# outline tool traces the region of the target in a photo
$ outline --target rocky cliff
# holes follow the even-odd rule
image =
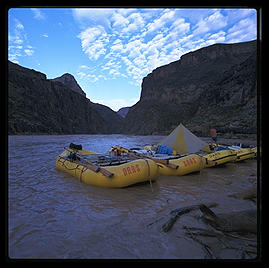
[[[50,81],[59,82],[63,84],[67,87],[68,87],[74,91],[81,94],[85,97],[86,97],[86,94],[81,88],[75,79],[71,74],[67,73],[66,73],[61,76],[50,80]]]
[[[117,114],[124,118],[125,118],[128,113],[130,107],[124,107],[120,108],[117,112]]]
[[[256,40],[237,44],[217,44],[185,54],[179,60],[158,68],[143,79],[140,100],[134,106],[123,109],[117,113],[105,106],[91,102],[77,83],[72,75],[66,74],[58,78],[48,80],[45,74],[25,68],[8,61],[8,134],[55,133],[59,134],[104,133],[118,133],[146,135],[151,134],[167,134],[181,122],[198,136],[208,135],[209,126],[214,126],[218,132],[227,133],[256,133],[257,125]],[[125,118],[118,115],[129,110]]]
[[[61,82],[46,79],[46,75],[20,66],[8,61],[8,134],[32,134],[36,133],[53,134],[75,134],[116,133],[120,132],[122,118],[109,108],[98,104],[94,104],[82,94],[75,91]]]
[[[215,126],[219,132],[248,133],[256,133],[257,124],[256,115],[257,92],[256,83],[256,41],[233,44],[215,44],[183,55],[180,60],[171,63],[156,69],[145,77],[142,82],[142,88],[140,101],[130,108],[125,120],[124,129],[125,133],[145,134],[162,133],[166,133],[170,131],[181,122],[186,126],[199,135],[208,135],[208,130],[209,126]]]

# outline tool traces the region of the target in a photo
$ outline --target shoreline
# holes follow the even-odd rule
[[[234,136],[226,135],[219,135],[217,140],[219,144],[228,145],[232,145],[236,143],[241,143],[249,145],[257,146],[258,142],[258,135],[254,134],[239,134]],[[129,134],[115,133],[111,134],[101,133],[94,133],[88,134],[90,133],[72,134],[56,134],[32,133],[21,133],[19,134],[8,134],[8,136],[63,136],[84,135],[113,135],[134,136],[147,136],[145,137],[154,136],[152,137],[157,136],[164,137],[167,135],[160,135],[156,134],[152,135],[143,135]],[[201,137],[198,136],[199,138],[208,143],[212,142],[212,141],[211,137],[207,136]]]
[[[129,134],[131,133],[41,133],[37,132],[37,133],[28,132],[25,132],[21,133],[7,133],[8,136],[18,136],[37,135],[46,135],[50,136],[51,135],[113,135],[140,136],[167,136],[171,133],[166,134],[162,133],[156,133],[148,135],[137,134],[133,133]],[[253,140],[257,139],[258,134],[245,134],[241,133],[235,134],[226,133],[224,134],[218,134],[218,138],[231,139],[248,139]],[[202,136],[196,135],[197,137],[202,138],[210,138],[210,136]]]
[[[242,143],[243,144],[257,146],[258,141],[257,139],[245,138],[226,138],[218,137],[217,142],[218,144],[223,145],[233,145],[238,143]],[[208,137],[201,137],[202,140],[208,143],[212,142],[212,139]]]

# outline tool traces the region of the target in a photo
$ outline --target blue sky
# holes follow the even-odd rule
[[[91,101],[106,105],[116,111],[122,107],[134,105],[140,98],[142,78],[158,67],[180,59],[182,54],[216,43],[233,43],[253,40],[257,38],[257,13],[255,9],[215,8],[182,8],[176,9],[168,8],[34,8],[13,8],[8,11],[8,57],[10,61],[46,74],[48,79],[54,78],[70,72],[75,78]]]

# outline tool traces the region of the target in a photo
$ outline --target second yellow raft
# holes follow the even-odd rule
[[[204,159],[205,158],[210,161],[206,161],[205,167],[210,167],[218,165],[222,165],[228,162],[236,161],[237,155],[236,151],[228,149],[226,150],[222,150],[211,153],[204,155]]]
[[[175,158],[169,159],[169,163],[176,165],[178,165],[178,169],[173,169],[163,164],[159,163],[158,163],[160,175],[173,176],[178,176],[185,175],[191,173],[200,171],[204,166],[206,161],[205,158],[202,157],[196,154],[189,154],[189,155],[177,158]]]
[[[240,149],[236,151],[237,155],[236,159],[235,161],[237,162],[242,161],[248,159],[254,158],[255,156],[255,150],[252,150],[252,148],[244,148]]]

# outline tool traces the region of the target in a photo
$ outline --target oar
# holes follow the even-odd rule
[[[86,159],[82,157],[80,158],[86,162],[86,163],[90,165],[94,165],[96,167],[98,167],[100,172],[107,177],[112,178],[114,175],[114,173],[112,173],[107,170],[106,169],[99,166],[97,166],[93,164],[93,163]]]
[[[174,169],[178,169],[179,166],[171,163],[170,164],[168,158],[167,160],[155,159],[151,157],[147,156],[149,157],[146,156],[147,158],[152,160],[156,162],[157,163],[162,164],[170,168]]]
[[[132,150],[119,146],[115,146],[112,148],[118,149],[125,152],[131,156],[135,157],[136,158],[147,158],[152,160],[158,163],[162,164],[168,167],[174,169],[176,169],[180,166],[170,163],[169,164],[169,160],[166,160],[156,159],[144,154],[140,154],[132,151]]]
[[[80,162],[76,160],[74,162],[87,168],[97,173],[98,172],[100,171],[100,167],[97,166],[91,163],[89,163],[85,164]]]
[[[97,155],[98,153],[90,151],[83,149],[78,151],[80,152],[79,153],[82,155]]]
[[[75,162],[82,165],[97,173],[97,172],[101,171],[100,172],[107,177],[112,178],[114,174],[115,173],[112,173],[101,167],[94,164],[80,155],[79,154],[79,158],[86,162],[88,164],[86,165],[81,163],[77,161]],[[64,148],[68,151],[72,153],[78,153],[74,150],[75,151],[68,150],[70,149]]]

